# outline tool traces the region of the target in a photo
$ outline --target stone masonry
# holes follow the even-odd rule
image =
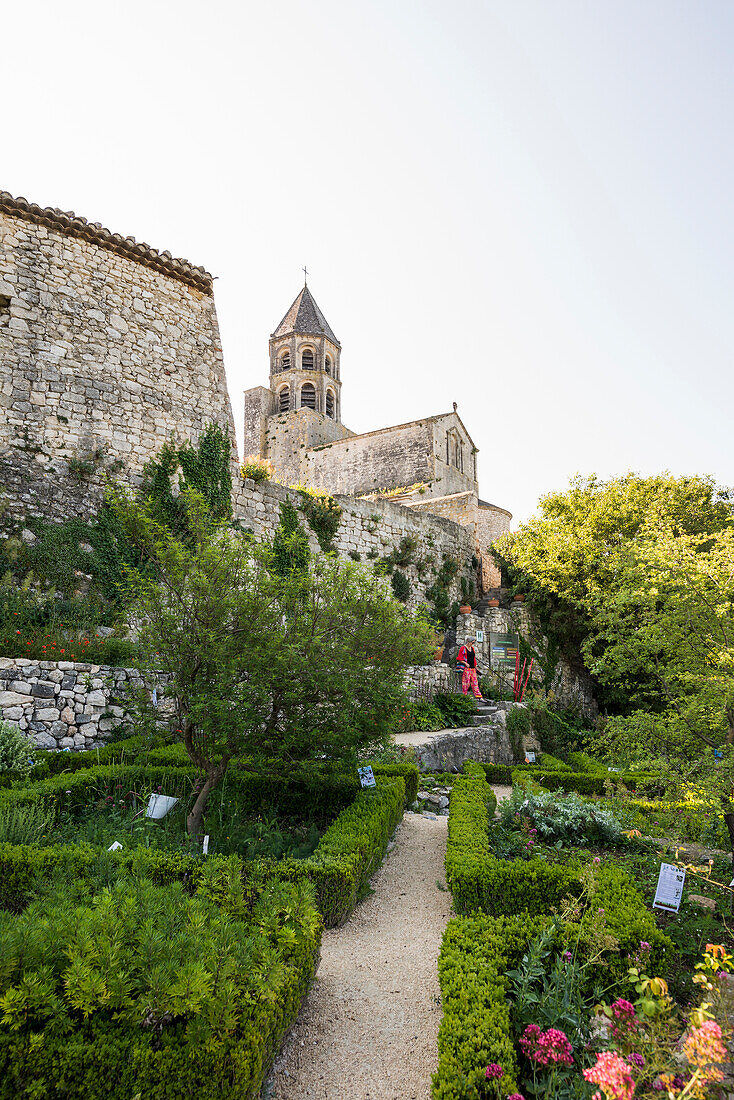
[[[207,423],[216,422],[235,440],[210,274],[201,269],[64,212],[40,208],[0,191],[0,486],[13,510],[64,521],[70,514],[88,517],[103,493],[105,472],[115,471],[134,484],[144,465],[172,435],[194,442]]]
[[[70,662],[43,662],[20,658],[0,658],[0,719],[17,725],[37,748],[84,750],[105,741],[111,732],[126,721],[124,698],[126,692],[143,684],[143,678],[137,670]],[[165,679],[159,676],[157,682],[163,685]]]
[[[384,500],[368,501],[346,496],[336,496],[342,510],[342,519],[334,541],[336,552],[343,557],[359,555],[357,559],[366,565],[388,555],[408,536],[416,540],[413,564],[401,568],[411,582],[412,602],[425,599],[426,590],[435,582],[435,574],[445,556],[452,558],[459,563],[459,572],[450,589],[450,601],[460,600],[460,576],[472,577],[473,543],[470,532],[451,521],[429,514],[420,514],[402,506]],[[259,539],[271,539],[280,520],[280,504],[288,498],[297,509],[302,500],[299,493],[271,481],[257,483],[245,478],[234,488],[233,505],[235,517]],[[318,551],[318,543],[306,520],[302,515],[302,525],[307,532],[312,550]]]

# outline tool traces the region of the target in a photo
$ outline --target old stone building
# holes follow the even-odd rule
[[[232,440],[236,501],[248,501],[242,516],[269,514],[266,500],[255,502],[256,493],[238,482],[233,418],[226,382],[211,276],[206,270],[60,209],[43,208],[0,191],[0,495],[12,515],[40,515],[60,522],[72,516],[88,517],[99,506],[110,474],[135,485],[146,463],[170,437],[195,442],[208,423],[219,424]],[[457,410],[358,435],[342,424],[341,344],[305,285],[270,338],[269,386],[252,388],[245,393],[245,453],[270,458],[283,485],[307,484],[355,501],[403,486],[408,491],[392,497],[394,505],[413,510],[409,522],[390,521],[391,531],[405,527],[404,536],[423,530],[448,553],[453,539],[455,560],[478,559],[480,585],[486,588],[499,582],[487,550],[493,540],[509,527],[510,513],[479,499],[477,450]],[[354,519],[368,544],[371,539],[370,522],[356,510]],[[344,553],[360,553],[346,538]]]
[[[407,490],[397,498],[402,505],[447,518],[470,530],[476,555],[480,562],[483,588],[499,584],[499,576],[487,551],[491,543],[509,528],[512,513],[479,499],[477,450],[454,404],[453,411],[357,435],[341,422],[341,346],[309,290],[305,285],[270,338],[270,387],[255,387],[245,392],[245,453],[270,460],[277,478],[286,485],[303,483],[345,496],[368,496],[399,488]]]
[[[0,191],[0,484],[11,507],[57,519],[90,514],[105,488],[104,473],[110,470],[134,482],[147,461],[172,434],[195,441],[207,423],[216,422],[235,440],[210,274],[202,269],[66,212],[40,207]]]

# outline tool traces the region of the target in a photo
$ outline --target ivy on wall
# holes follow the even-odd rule
[[[340,524],[342,515],[342,508],[334,498],[324,491],[316,489],[299,486],[298,490],[301,497],[300,509],[304,514],[319,543],[322,552],[327,553],[334,551],[334,540]]]

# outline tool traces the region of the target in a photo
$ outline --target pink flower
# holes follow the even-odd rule
[[[517,1093],[513,1093],[508,1095],[507,1100],[526,1100],[521,1094]]]
[[[615,1039],[619,1039],[637,1032],[638,1023],[634,1006],[629,1002],[623,998],[619,998],[611,1005],[614,1018],[611,1024],[611,1032]]]
[[[574,1060],[571,1044],[564,1032],[552,1027],[543,1033],[537,1025],[533,1024],[526,1028],[519,1042],[527,1057],[539,1065],[559,1064],[572,1065]]]
[[[636,1052],[634,1052],[628,1055],[629,1061],[641,1068],[646,1064],[644,1056]]]
[[[630,1068],[627,1062],[615,1052],[606,1051],[597,1055],[597,1064],[593,1067],[582,1071],[585,1079],[600,1086],[601,1092],[596,1092],[592,1100],[601,1100],[601,1093],[609,1100],[631,1100],[635,1089],[635,1083],[630,1073]]]
[[[593,858],[593,864],[600,864],[601,860],[600,857],[597,856]]]

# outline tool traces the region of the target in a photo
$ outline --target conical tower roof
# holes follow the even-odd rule
[[[324,336],[340,348],[340,344],[315,301],[308,287],[305,285],[290,307],[272,336],[275,339],[284,337],[294,333],[302,335]]]

